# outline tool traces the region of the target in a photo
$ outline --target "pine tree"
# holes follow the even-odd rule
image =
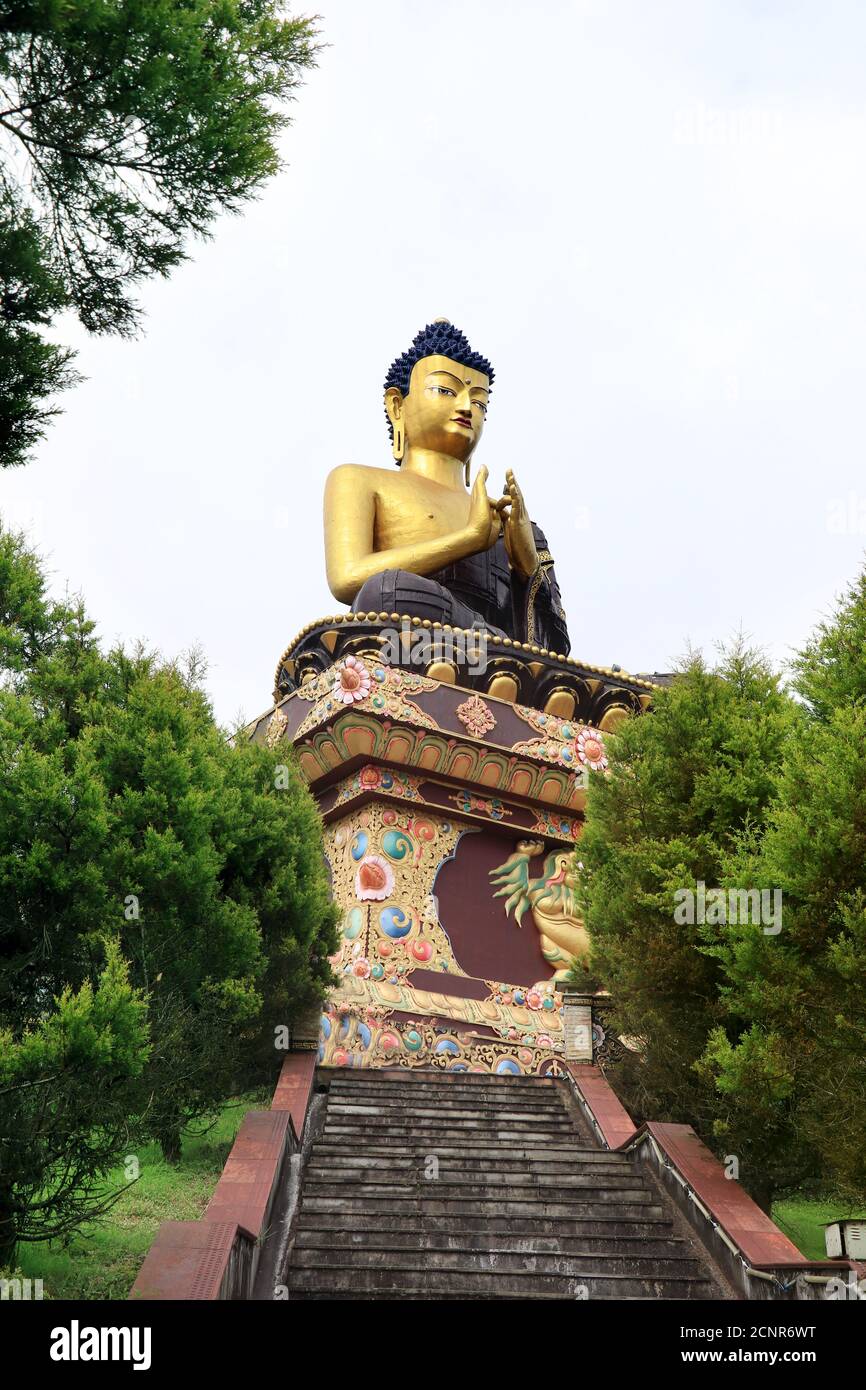
[[[146,1001],[128,982],[128,970],[115,943],[105,942],[106,960],[92,984],[87,980],[76,992],[67,987],[57,999],[43,998],[28,1023],[19,1016],[10,1027],[8,1010],[0,1014],[0,1268],[12,1263],[18,1243],[66,1235],[108,1210],[124,1189],[107,1189],[103,1180],[130,1143],[133,1115],[141,1097],[140,1079],[149,1055]]]
[[[0,355],[0,466],[21,462],[52,412],[45,399],[73,381],[68,352],[52,345],[38,330],[68,305],[90,332],[132,334],[141,316],[134,295],[142,279],[166,275],[185,258],[188,238],[207,236],[217,214],[239,210],[279,168],[278,137],[288,120],[285,107],[318,54],[314,21],[287,16],[280,0],[13,0],[0,5]]]
[[[102,651],[82,603],[49,598],[41,564],[19,535],[0,533],[0,1075],[23,1077],[67,1139],[70,1154],[85,1154],[96,1111],[74,1108],[68,1088],[79,1084],[61,1061],[62,1017],[86,1013],[110,994],[119,1024],[143,1002],[145,1033],[122,1054],[128,1071],[113,1078],[116,1108],[106,1109],[106,1127],[92,1136],[95,1174],[131,1135],[155,1135],[169,1158],[178,1156],[184,1126],[215,1108],[254,1061],[262,1081],[280,1065],[273,1029],[320,1003],[331,978],[328,956],[334,952],[336,912],[330,902],[318,810],[286,752],[230,741],[216,724],[203,689],[201,661],[182,666],[141,649]],[[28,1237],[61,1229],[87,1209],[87,1201],[52,1215],[51,1184],[58,1170],[46,1162],[42,1185],[47,1189],[42,1217],[16,1178],[15,1227]],[[16,1110],[0,1113],[3,1135],[33,1133],[33,1119],[21,1120],[21,1093],[14,1091]],[[94,1096],[102,1083],[96,1068]],[[59,1143],[55,1164],[67,1150]]]
[[[67,297],[58,274],[52,269],[49,251],[34,219],[29,213],[16,211],[7,198],[5,217],[0,204],[0,467],[23,463],[34,444],[42,437],[46,423],[58,410],[48,401],[79,379],[71,366],[72,353],[44,339],[41,331],[67,303]]]
[[[824,1186],[860,1207],[866,1195],[866,576],[864,572],[796,660],[796,689],[806,703],[806,715],[787,744],[777,800],[763,836],[744,836],[730,857],[726,877],[782,893],[782,931],[772,938],[737,927],[715,951],[724,969],[729,1011],[750,1021],[740,1034],[728,1024],[710,1040],[704,1070],[743,1112],[740,1123],[776,1122],[786,1114],[793,1152],[800,1152],[803,1179],[820,1177]]]
[[[635,1040],[638,1049],[614,1069],[615,1081],[633,1112],[640,1117],[691,1123],[712,1142],[727,1119],[727,1099],[699,1068],[710,1038],[730,1020],[724,973],[712,950],[728,929],[723,923],[700,923],[696,906],[690,922],[677,909],[683,890],[697,899],[701,883],[708,891],[723,884],[728,856],[740,831],[761,825],[774,795],[782,751],[798,712],[763,659],[739,642],[710,670],[699,656],[689,657],[670,686],[655,693],[652,712],[627,722],[610,741],[610,775],[590,778],[586,828],[579,847],[581,897],[592,942],[592,973],[612,996],[612,1025],[619,1035]],[[766,1168],[781,1161],[773,1140],[755,1131],[748,1154],[741,1148],[744,1181],[767,1201]]]

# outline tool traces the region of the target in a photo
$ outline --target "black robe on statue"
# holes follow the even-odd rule
[[[419,576],[405,570],[387,570],[366,580],[352,603],[352,612],[393,612],[465,628],[475,627],[567,656],[571,648],[552,558],[545,538],[538,525],[532,524],[539,561],[535,574],[525,581],[511,569],[502,537],[488,550],[459,560],[430,576]]]

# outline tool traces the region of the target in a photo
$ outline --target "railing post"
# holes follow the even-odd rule
[[[593,1063],[592,1013],[592,996],[587,994],[565,988],[563,992],[562,1018],[564,1033],[565,1060]]]

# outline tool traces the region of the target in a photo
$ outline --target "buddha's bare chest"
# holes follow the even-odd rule
[[[470,501],[468,494],[455,492],[405,475],[397,475],[378,488],[376,497],[375,530],[376,548],[380,550],[415,542],[434,539],[465,527],[468,520]]]

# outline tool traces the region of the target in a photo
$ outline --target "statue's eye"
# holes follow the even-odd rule
[[[438,385],[434,385],[431,389],[441,394],[452,396],[456,394],[453,389]]]
[[[482,413],[486,415],[487,411],[487,404],[480,400],[476,400],[471,403],[480,408]]]

